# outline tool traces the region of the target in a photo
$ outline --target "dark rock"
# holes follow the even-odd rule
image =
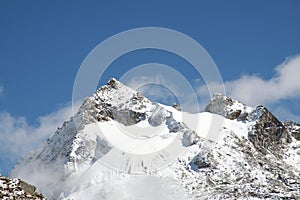
[[[150,116],[148,120],[150,125],[154,126],[158,126],[162,124],[166,119],[166,110],[162,107],[158,105],[156,105],[156,107],[153,112],[151,116]]]
[[[182,110],[178,104],[175,103],[171,106],[174,108],[179,111],[183,111]]]
[[[107,86],[108,85],[115,89],[116,88],[117,88],[118,81],[114,78],[112,78],[107,82]]]
[[[255,119],[256,123],[252,128],[252,129],[249,133],[249,139],[257,149],[265,151],[265,150],[269,150],[273,153],[277,152],[281,150],[281,145],[289,142],[290,138],[287,130],[283,124],[266,108],[263,106],[257,106],[255,110],[250,115],[256,117],[252,117],[253,122]]]
[[[227,118],[230,118],[227,116],[231,115],[231,112],[228,111],[228,107],[232,106],[233,105],[233,101],[232,99],[221,94],[214,94],[212,98],[209,103],[205,108],[206,113],[207,112],[211,112],[212,113],[221,115]]]
[[[281,148],[283,144],[291,142],[291,138],[289,132],[291,132],[296,139],[300,139],[300,125],[296,126],[295,124],[289,123],[285,125],[278,120],[268,109],[263,106],[259,105],[254,109],[249,107],[242,103],[225,96],[221,94],[215,94],[207,106],[206,105],[205,111],[221,115],[231,120],[237,119],[246,122],[255,122],[250,131],[249,132],[249,139],[253,144],[256,148],[265,154],[269,151],[276,155],[280,155]]]
[[[246,111],[247,106],[240,102],[232,99],[224,95],[220,94],[214,94],[208,105],[205,107],[205,111],[208,112],[221,115],[227,118],[232,120],[237,119],[243,119],[245,120],[248,115],[248,113]]]
[[[242,111],[240,110],[233,110],[228,116],[229,119],[233,120],[239,118],[240,115]]]
[[[113,109],[111,110],[112,116],[111,118],[127,126],[135,124],[145,119],[146,118],[145,113],[136,112],[131,110],[125,109],[123,110]]]
[[[210,163],[206,162],[204,157],[201,155],[197,155],[190,163],[191,169],[195,171],[199,171],[199,169],[207,168],[211,167]]]
[[[31,200],[43,200],[45,199],[41,193],[40,195],[37,191],[36,193],[36,187],[25,182],[19,179],[11,179],[0,175],[0,183],[1,181],[0,190],[0,199],[9,199],[24,200],[22,199]]]
[[[22,189],[26,192],[32,195],[35,195],[36,193],[36,187],[21,180],[20,180],[19,184]]]
[[[289,131],[292,136],[293,137],[297,140],[300,140],[300,124],[290,121],[285,121],[284,124],[285,128]]]
[[[241,113],[238,117],[238,119],[242,121],[246,121],[248,119],[249,113],[245,112],[243,113]]]

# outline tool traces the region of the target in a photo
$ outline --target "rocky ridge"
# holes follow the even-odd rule
[[[242,159],[235,158],[237,162],[242,162],[234,168],[236,169],[227,172],[229,178],[233,173],[235,177],[226,183],[235,188],[228,194],[231,198],[240,196],[275,199],[277,198],[284,199],[300,199],[300,185],[299,168],[300,160],[296,153],[300,148],[298,140],[299,128],[298,124],[291,122],[282,123],[266,108],[260,105],[253,108],[247,106],[240,102],[231,99],[225,96],[217,94],[213,96],[212,100],[205,109],[207,112],[211,112],[219,114],[231,120],[235,120],[249,124],[247,134],[241,137],[237,137],[236,133],[232,132],[227,136],[225,146],[229,146],[233,147],[233,151],[238,151],[243,152]],[[223,153],[217,150],[221,156],[215,157],[208,157],[210,162],[206,160],[206,165],[219,166],[218,160],[226,159]],[[242,184],[245,188],[248,184],[249,188],[245,192],[241,192],[236,184]],[[237,175],[244,171],[245,172],[240,179]],[[250,175],[253,171],[259,170],[259,176],[258,173]],[[257,180],[263,178],[263,183]],[[216,151],[210,153],[214,155]],[[296,161],[296,163],[291,163],[291,161]],[[214,170],[214,173],[219,170]]]

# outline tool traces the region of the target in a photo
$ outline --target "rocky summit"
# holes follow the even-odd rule
[[[36,186],[38,191],[43,193],[47,199],[149,199],[293,199],[300,199],[300,125],[289,121],[281,122],[264,106],[251,107],[221,94],[214,95],[202,113],[189,113],[182,111],[178,105],[172,107],[153,102],[115,79],[111,79],[108,83],[100,88],[91,96],[86,98],[79,110],[69,121],[63,123],[61,127],[46,141],[42,148],[27,156],[17,164],[11,172],[9,176],[19,178]],[[9,179],[3,179],[2,184],[6,181],[10,185]],[[20,183],[15,181],[15,185]]]

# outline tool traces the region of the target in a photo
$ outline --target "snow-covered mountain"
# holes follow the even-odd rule
[[[222,95],[214,95],[204,112],[196,114],[182,112],[177,106],[167,106],[152,102],[137,92],[112,78],[108,83],[100,88],[91,96],[86,98],[76,115],[62,125],[48,140],[41,149],[21,160],[11,172],[10,176],[20,178],[34,185],[49,199],[183,199],[281,199],[296,199],[300,197],[300,125],[292,122],[281,123],[278,119],[263,106],[251,107]]]

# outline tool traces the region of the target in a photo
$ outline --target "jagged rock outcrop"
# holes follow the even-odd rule
[[[229,133],[220,144],[213,149],[207,150],[203,149],[200,153],[189,162],[190,168],[182,175],[187,177],[194,176],[199,179],[190,182],[192,190],[191,192],[197,191],[201,191],[202,196],[199,195],[196,199],[266,199],[299,199],[300,183],[299,171],[295,173],[292,165],[288,162],[284,162],[282,158],[278,158],[272,154],[265,154],[257,150],[247,138],[240,138],[233,132],[228,129]]]
[[[17,200],[43,200],[45,199],[42,194],[41,194],[36,191],[36,187],[25,182],[19,179],[13,179],[7,178],[1,175],[0,176],[0,199],[4,200],[8,200],[12,199]]]
[[[82,113],[82,118],[85,124],[92,123],[98,121],[107,121],[112,119],[117,121],[125,125],[132,125],[137,123],[140,121],[145,119],[145,114],[143,111],[148,107],[145,105],[150,104],[150,101],[142,96],[140,93],[133,90],[125,86],[116,80],[117,79],[111,78],[107,84],[101,87],[90,97],[86,98],[82,106],[81,105]]]
[[[269,151],[276,155],[280,155],[277,153],[280,152],[283,144],[291,142],[291,138],[289,133],[283,123],[278,120],[266,107],[260,105],[252,108],[238,101],[232,99],[228,97],[221,94],[215,94],[212,98],[208,105],[206,106],[205,111],[221,115],[231,120],[237,119],[244,122],[248,122],[252,123],[249,130],[249,139],[253,144],[256,148],[265,153]]]
[[[245,120],[251,111],[254,109],[238,101],[232,99],[224,95],[220,94],[214,94],[208,105],[205,107],[205,111],[208,112],[221,115],[231,120],[240,118],[243,120]]]
[[[282,145],[286,144],[291,142],[291,138],[289,133],[283,124],[283,123],[278,120],[268,109],[263,106],[257,106],[254,111],[250,115],[249,120],[255,121],[255,123],[252,127],[249,132],[249,140],[253,143],[255,147],[263,152],[270,151],[275,155],[279,155],[282,150]]]
[[[293,137],[297,140],[300,140],[300,124],[298,123],[297,123],[290,121],[285,121],[283,124],[287,130],[291,133],[292,137]]]

